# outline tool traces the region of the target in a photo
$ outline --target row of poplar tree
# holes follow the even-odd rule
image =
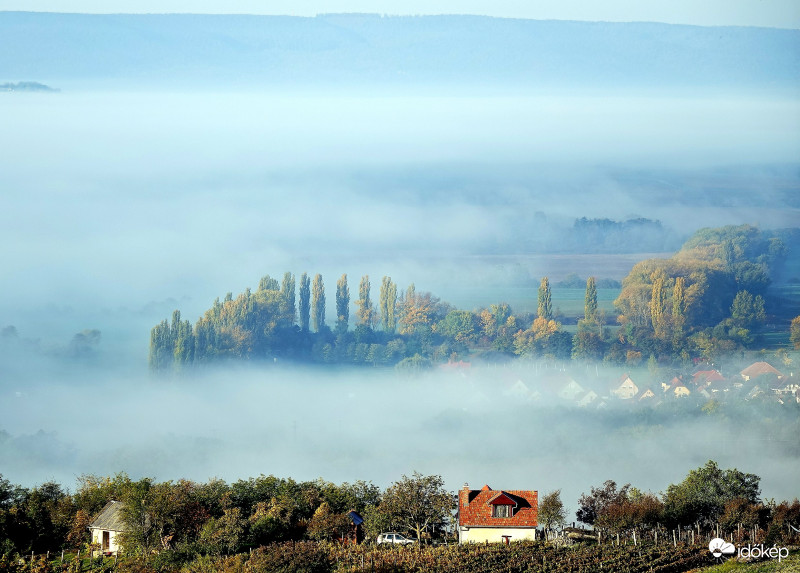
[[[582,340],[565,331],[555,317],[549,278],[542,278],[538,293],[537,314],[515,314],[507,303],[494,304],[474,312],[456,309],[428,292],[417,292],[413,284],[400,293],[390,277],[383,277],[377,306],[372,302],[369,275],[361,278],[356,301],[356,322],[354,330],[349,329],[350,294],[346,274],[340,277],[335,288],[336,320],[332,328],[326,324],[326,293],[322,277],[318,274],[312,279],[303,272],[297,289],[294,274],[286,271],[281,282],[267,275],[260,280],[257,292],[246,290],[235,298],[230,292],[222,301],[217,300],[193,326],[175,310],[171,322],[165,319],[151,330],[150,367],[157,371],[228,358],[257,359],[284,357],[299,360],[327,363],[351,363],[419,367],[465,355],[476,348],[512,356],[543,355],[564,359],[581,355],[574,345]],[[604,319],[598,309],[596,280],[590,276],[586,284],[585,311],[581,324],[601,323]]]
[[[306,272],[300,276],[298,287],[294,274],[286,271],[281,282],[267,275],[262,278],[256,291],[246,290],[235,298],[229,292],[222,301],[216,299],[211,307],[193,326],[175,310],[171,322],[166,319],[152,329],[150,345],[150,367],[159,370],[227,358],[257,358],[286,357],[298,359],[312,359],[326,357],[326,361],[336,361],[331,349],[347,345],[388,346],[388,355],[395,361],[404,358],[408,350],[405,345],[386,343],[405,337],[423,337],[432,334],[435,322],[442,319],[451,308],[429,292],[417,293],[413,284],[398,294],[397,285],[387,276],[383,277],[377,306],[373,303],[369,276],[363,276],[357,289],[355,331],[350,331],[350,292],[347,275],[343,274],[337,281],[335,296],[336,319],[332,329],[326,322],[326,293],[322,275],[316,274],[312,279]]]

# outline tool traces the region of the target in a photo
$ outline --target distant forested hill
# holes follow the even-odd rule
[[[0,66],[5,80],[34,77],[55,80],[106,80],[225,85],[334,83],[348,86],[355,82],[390,84],[476,84],[501,87],[506,84],[532,87],[583,85],[655,89],[697,87],[783,88],[795,85],[800,73],[800,31],[742,27],[703,27],[646,23],[603,23],[506,19],[472,16],[382,17],[378,15],[324,15],[311,18],[267,16],[214,15],[89,15],[46,13],[0,12]]]

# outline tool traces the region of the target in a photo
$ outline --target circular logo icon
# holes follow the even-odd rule
[[[727,542],[723,539],[719,538],[713,538],[709,544],[709,550],[715,558],[722,558],[723,555],[732,555],[735,551],[735,546],[731,543]]]

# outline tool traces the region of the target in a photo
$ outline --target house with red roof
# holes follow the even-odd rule
[[[745,381],[747,381],[764,375],[771,374],[776,376],[778,380],[782,380],[785,376],[783,374],[768,363],[763,361],[761,362],[756,362],[746,368],[739,373]]]
[[[692,378],[692,382],[696,388],[703,388],[715,383],[721,382],[725,382],[724,376],[717,370],[702,370],[693,374]]]
[[[524,540],[535,540],[538,515],[538,492],[534,490],[494,490],[487,485],[478,490],[471,490],[466,483],[458,495],[458,531],[459,543],[506,542]]]

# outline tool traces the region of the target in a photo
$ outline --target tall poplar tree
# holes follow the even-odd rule
[[[268,275],[266,275],[260,279],[258,289],[259,291],[268,290],[279,290],[280,287],[278,281]]]
[[[357,314],[359,323],[370,327],[372,326],[374,315],[374,310],[372,302],[370,298],[370,287],[371,287],[368,275],[364,275],[361,279],[359,286],[359,297],[356,303],[358,307]]]
[[[295,304],[296,302],[296,288],[294,275],[290,272],[286,272],[284,275],[280,290],[281,298],[281,313],[285,319],[289,324],[293,324],[295,320],[296,310]]]
[[[388,276],[383,276],[380,292],[380,309],[383,331],[389,333],[394,333],[396,326],[396,316],[395,316],[397,296],[397,287]]]
[[[151,330],[149,361],[150,370],[156,371],[165,369],[172,365],[174,358],[174,343],[171,337],[171,330],[168,321],[165,319]]]
[[[307,273],[303,272],[300,278],[299,291],[299,323],[302,331],[309,331],[310,315],[310,280]]]
[[[339,333],[347,332],[349,320],[349,302],[350,298],[348,285],[347,282],[347,275],[343,274],[337,282],[336,299],[337,323],[336,328]]]
[[[546,276],[542,278],[538,293],[538,304],[537,313],[539,318],[544,318],[548,320],[552,319],[552,303],[551,290],[548,277]]]
[[[666,303],[665,274],[661,272],[654,277],[650,304],[651,318],[655,338],[665,339],[667,335],[668,326],[667,322]]]
[[[673,291],[672,306],[673,339],[676,345],[680,344],[683,338],[686,319],[685,278],[680,276],[675,278],[675,283]]]
[[[591,276],[587,280],[585,298],[585,320],[589,321],[595,319],[598,311],[597,294],[596,282],[595,277]]]
[[[313,280],[311,296],[312,316],[312,324],[315,331],[320,333],[325,327],[325,292],[323,280],[320,274],[316,274]]]

